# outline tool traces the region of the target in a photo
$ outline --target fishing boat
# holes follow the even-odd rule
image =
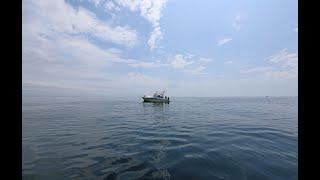
[[[150,102],[165,103],[169,103],[170,101],[169,97],[164,96],[165,91],[161,91],[161,92],[156,91],[153,95],[154,96],[147,96],[145,95],[141,98],[145,101],[143,102]]]

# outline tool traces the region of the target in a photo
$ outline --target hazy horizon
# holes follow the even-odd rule
[[[75,97],[104,97],[109,98],[107,97],[114,98],[140,98],[144,95],[151,95],[157,90],[149,90],[145,89],[140,92],[142,93],[135,93],[127,94],[123,93],[113,94],[107,94],[103,92],[89,91],[78,91],[80,90],[75,91],[71,88],[59,88],[47,87],[35,88],[34,86],[28,87],[24,86],[23,89],[23,96],[26,97],[37,97],[35,96],[42,97]],[[223,97],[221,98],[228,97],[264,97],[268,96],[269,97],[296,97],[298,96],[282,95],[246,95],[222,96],[224,95],[216,96],[203,96],[195,94],[196,95],[183,95],[171,94],[169,90],[165,95],[171,97],[171,98],[182,97],[190,98],[195,97],[208,97],[213,98],[218,97],[216,98]]]
[[[149,1],[131,0],[85,0],[81,1],[73,0],[50,0],[46,1],[24,0],[22,10],[23,15],[22,22],[22,63],[23,95],[76,95],[83,96],[92,95],[116,97],[134,97],[152,93],[157,90],[166,90],[166,95],[173,97],[260,97],[264,96],[293,97],[298,96],[298,24],[297,1],[288,0],[280,1],[273,0],[207,1],[201,0],[196,2],[177,0],[159,0]]]

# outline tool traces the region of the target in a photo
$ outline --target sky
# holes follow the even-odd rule
[[[200,0],[196,1],[174,0],[48,0],[23,0],[22,9],[22,78],[23,92],[34,93],[48,93],[63,92],[88,94],[93,93],[110,96],[135,96],[153,93],[158,90],[166,90],[166,95],[170,96],[207,97],[230,96],[298,96],[298,6],[297,0]]]

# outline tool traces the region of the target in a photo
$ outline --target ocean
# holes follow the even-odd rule
[[[94,97],[89,98],[81,97],[31,97],[27,98],[23,97],[22,130],[22,173],[23,179],[116,179],[122,180],[129,179],[166,179],[182,180],[186,179],[209,180],[243,180],[247,179],[272,180],[291,180],[298,179],[298,97],[214,97],[210,98],[170,97],[171,103],[164,104],[143,103],[139,97],[121,98]]]

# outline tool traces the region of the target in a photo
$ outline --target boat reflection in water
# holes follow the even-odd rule
[[[166,161],[169,157],[168,150],[172,146],[174,146],[174,140],[172,140],[171,134],[166,132],[172,127],[169,121],[169,103],[149,102],[142,102],[143,114],[143,118],[145,123],[145,128],[140,128],[140,131],[144,132],[145,134],[142,139],[145,141],[145,146],[148,150],[145,154],[149,155],[147,161],[149,165],[153,167],[153,169],[143,175],[140,179],[173,179],[170,170],[169,172],[169,167]]]
[[[169,101],[153,101],[143,100],[145,101],[141,102],[143,109],[143,110],[145,117],[149,119],[148,122],[156,122],[169,119]]]

